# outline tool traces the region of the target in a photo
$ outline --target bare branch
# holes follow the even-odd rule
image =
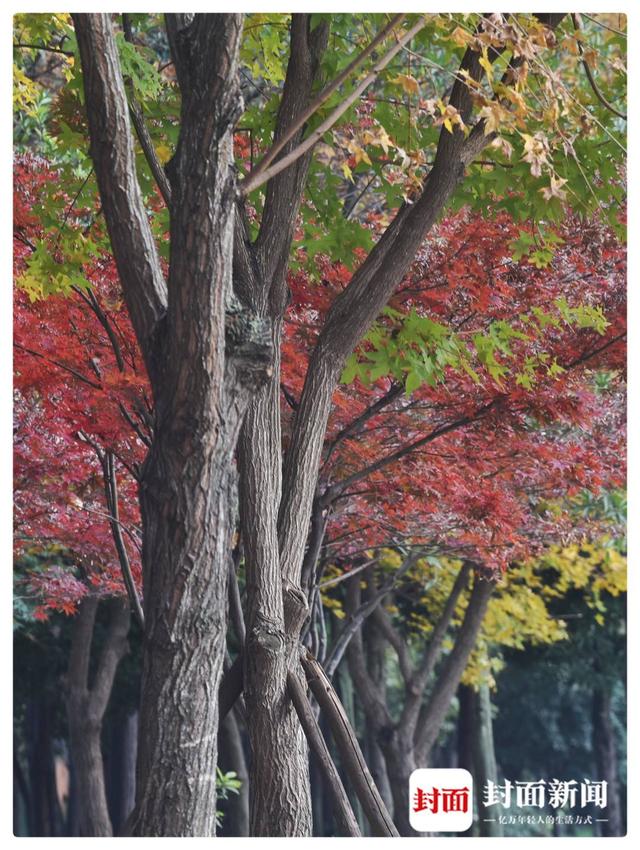
[[[333,803],[334,813],[338,825],[347,836],[354,837],[360,837],[361,833],[346,792],[339,774],[332,759],[303,687],[295,674],[290,670],[287,676],[287,687],[301,724],[324,778],[327,791]]]
[[[372,828],[375,836],[398,837],[398,832],[370,773],[354,732],[336,693],[319,663],[308,651],[303,649],[301,653],[301,660],[310,688],[329,721],[334,739],[341,753],[344,767]]]
[[[322,137],[338,120],[362,94],[366,89],[397,54],[405,44],[409,43],[424,26],[424,20],[422,17],[419,22],[402,35],[392,49],[387,52],[374,66],[372,70],[324,121],[295,149],[259,174],[255,174],[255,170],[240,184],[244,196],[251,192],[296,161],[302,155],[313,148]]]

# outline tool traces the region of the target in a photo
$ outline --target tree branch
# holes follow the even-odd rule
[[[334,739],[341,753],[344,767],[372,828],[374,835],[389,837],[398,837],[398,832],[369,771],[356,737],[336,693],[317,660],[306,650],[301,651],[301,660],[310,688],[329,721]]]
[[[319,766],[325,781],[326,789],[333,804],[334,814],[337,824],[348,837],[360,837],[361,833],[346,792],[339,774],[332,759],[304,690],[295,673],[289,671],[287,675],[287,683],[288,691],[300,720],[301,725]]]
[[[288,167],[300,157],[312,149],[322,137],[350,107],[405,45],[410,42],[425,24],[422,17],[419,22],[402,35],[397,42],[374,66],[372,70],[356,87],[310,135],[292,151],[258,174],[253,171],[241,184],[241,189],[244,196],[257,188]]]
[[[443,721],[477,639],[491,594],[495,586],[495,580],[484,578],[476,574],[473,589],[471,593],[463,621],[460,627],[453,649],[449,655],[437,680],[429,701],[422,709],[417,725],[415,738],[417,751],[420,759],[424,760],[436,740]]]
[[[406,16],[405,14],[398,14],[383,28],[363,51],[357,55],[342,72],[317,95],[265,154],[252,170],[250,174],[240,186],[245,195],[258,185],[257,181],[290,141],[303,129],[306,123],[330,97],[373,52],[378,45],[387,38]]]
[[[132,122],[141,147],[152,174],[168,209],[171,204],[171,188],[166,173],[158,157],[152,140],[146,125],[141,105],[134,96],[133,86],[129,81],[129,105]],[[124,37],[128,42],[133,43],[133,36],[129,13],[122,13]]]
[[[349,615],[335,641],[325,663],[326,675],[331,679],[351,640],[366,619],[390,592],[400,579],[404,575],[414,566],[420,556],[420,552],[416,551],[408,555],[400,566],[383,584],[380,588],[375,590],[372,597],[368,599]]]
[[[158,375],[153,356],[153,336],[167,309],[167,289],[137,178],[126,95],[110,18],[107,14],[83,14],[73,15],[83,72],[85,99],[91,142],[91,152],[112,247],[129,312],[152,380]]]
[[[434,628],[433,632],[417,669],[408,684],[405,703],[399,723],[400,727],[414,728],[417,720],[424,690],[441,654],[443,641],[454,615],[458,600],[467,583],[471,569],[470,563],[465,561],[457,576],[444,608]]]

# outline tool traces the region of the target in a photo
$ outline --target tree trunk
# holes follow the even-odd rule
[[[287,674],[290,666],[299,669],[297,646],[307,604],[297,576],[283,578],[278,533],[278,518],[281,495],[280,352],[282,320],[289,299],[286,278],[290,248],[310,159],[310,153],[268,182],[259,236],[250,244],[245,228],[237,227],[235,245],[235,275],[239,294],[254,311],[271,319],[275,355],[271,380],[252,400],[242,431],[239,454],[241,477],[240,497],[243,539],[247,574],[247,651],[245,655],[245,689],[248,727],[251,743],[251,834],[255,836],[312,836],[312,817],[307,743],[287,692]],[[329,31],[325,23],[311,29],[311,15],[301,14],[292,17],[290,57],[276,124],[275,139],[279,139],[307,107]],[[283,155],[296,146],[305,131],[303,127],[283,149]],[[308,530],[305,526],[296,544],[302,556]]]
[[[135,805],[135,769],[137,757],[137,745],[139,716],[137,711],[125,714],[119,712],[116,716],[111,718],[109,733],[109,744],[106,761],[107,765],[107,798],[114,834],[118,836],[124,827]]]
[[[489,780],[496,784],[498,780],[493,731],[490,690],[488,684],[480,684],[475,703],[475,734],[473,740],[474,768],[472,774],[474,779],[477,810],[480,818],[479,823],[479,835],[486,837],[501,837],[503,833],[502,827],[498,820],[484,820],[481,815],[485,810],[482,805],[483,788]]]
[[[415,837],[419,834],[411,825],[409,819],[409,778],[414,769],[425,766],[417,763],[414,744],[411,737],[396,729],[388,737],[383,729],[381,739],[381,747],[385,757],[387,772],[393,798],[394,821],[401,836],[406,837]]]
[[[235,771],[242,784],[237,795],[231,795],[225,807],[225,812],[220,833],[224,837],[247,837],[249,833],[249,786],[248,771],[240,728],[236,715],[236,711],[232,710],[223,718],[220,726],[219,739],[219,745],[220,751],[218,764],[223,772]]]
[[[130,621],[129,600],[115,599],[110,602],[112,611],[107,633],[96,667],[91,685],[89,679],[91,647],[98,604],[98,598],[88,596],[81,601],[74,626],[67,678],[66,704],[71,758],[74,770],[75,809],[77,834],[82,837],[99,836],[111,837],[113,833],[107,802],[104,765],[101,747],[102,723],[111,692],[117,667],[127,648],[127,637]]]
[[[136,808],[127,829],[137,836],[209,836],[215,833],[218,693],[226,642],[227,582],[231,536],[235,528],[235,445],[249,397],[269,374],[270,343],[267,324],[243,308],[232,293],[232,274],[235,179],[232,167],[233,128],[243,108],[236,74],[243,15],[167,14],[168,37],[182,99],[180,134],[175,155],[167,167],[171,187],[169,280],[166,284],[138,185],[128,106],[109,15],[74,15],[82,65],[92,156],[113,251],[126,300],[151,381],[155,403],[153,440],[141,474],[140,495],[143,534],[144,634]]]
[[[475,735],[475,726],[477,695],[473,688],[460,683],[457,694],[459,707],[457,722],[457,766],[468,771],[473,777],[475,783],[477,782],[475,774],[473,751],[473,743]],[[478,823],[475,819],[471,829],[464,834],[465,837],[477,837],[479,833]],[[483,809],[478,803],[478,812],[481,818]]]
[[[607,781],[607,807],[597,816],[609,819],[600,824],[603,836],[624,836],[624,831],[618,771],[618,763],[615,736],[612,719],[611,694],[603,688],[598,687],[593,690],[592,707],[593,729],[593,745],[597,769],[597,779]]]
[[[416,752],[422,767],[427,765],[430,751],[437,738],[476,641],[492,591],[495,585],[494,580],[481,577],[476,574],[474,584],[465,613],[463,621],[459,629],[454,646],[442,667],[428,701],[421,712],[416,732]]]

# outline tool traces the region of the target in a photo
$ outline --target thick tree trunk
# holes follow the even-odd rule
[[[66,702],[70,751],[73,768],[77,834],[84,837],[113,835],[107,802],[104,765],[101,747],[102,725],[118,664],[127,650],[127,637],[130,621],[129,600],[115,599],[110,601],[111,615],[106,637],[90,685],[89,674],[91,647],[98,604],[96,597],[86,597],[81,601],[74,626],[67,679]]]
[[[592,705],[593,733],[593,744],[596,760],[598,780],[605,780],[607,784],[607,807],[598,817],[607,818],[606,822],[600,824],[603,836],[624,836],[623,816],[620,795],[620,785],[618,773],[618,763],[615,736],[612,719],[611,694],[602,688],[595,688],[593,692]]]
[[[93,160],[110,237],[124,293],[153,388],[155,413],[153,441],[143,469],[140,491],[143,534],[144,638],[136,807],[128,827],[137,836],[207,836],[215,833],[218,693],[226,640],[228,566],[231,536],[235,526],[235,445],[249,397],[266,378],[271,351],[266,323],[247,312],[232,294],[232,272],[235,183],[232,162],[233,128],[243,108],[236,74],[243,15],[167,15],[167,31],[182,99],[180,137],[174,157],[167,167],[171,186],[169,283],[165,282],[137,180],[128,106],[109,15],[74,15],[82,63]]]

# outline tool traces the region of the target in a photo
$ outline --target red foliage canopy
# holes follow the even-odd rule
[[[391,306],[430,317],[464,335],[486,331],[492,321],[520,322],[521,315],[563,296],[570,306],[600,304],[610,324],[605,335],[567,325],[549,327],[539,340],[513,343],[516,364],[543,350],[566,370],[559,375],[539,375],[530,389],[518,384],[512,374],[499,384],[484,373],[480,382],[450,368],[443,383],[421,386],[408,397],[394,380],[383,377],[367,386],[358,379],[336,391],[316,500],[328,519],[328,545],[334,556],[349,560],[364,549],[408,541],[467,556],[497,569],[552,542],[595,531],[576,519],[567,499],[585,488],[594,491],[624,484],[625,250],[602,226],[569,219],[559,234],[564,241],[548,269],[511,260],[511,244],[519,230],[505,215],[488,220],[464,211],[445,219],[422,249]],[[150,434],[152,410],[147,381],[110,256],[102,256],[85,271],[92,288],[33,302],[18,288],[15,297],[15,483],[16,551],[49,551],[51,566],[26,577],[42,601],[39,616],[51,608],[71,612],[89,585],[105,595],[124,591],[109,520],[102,457],[113,452],[118,477],[120,522],[135,578],[140,582],[137,480]],[[347,267],[317,258],[318,283],[302,272],[289,276],[293,296],[285,327],[282,362],[284,440],[302,388],[308,357],[333,296],[351,279]],[[40,232],[30,209],[42,183],[56,179],[43,162],[26,158],[17,163],[14,202],[16,272],[20,274]]]

